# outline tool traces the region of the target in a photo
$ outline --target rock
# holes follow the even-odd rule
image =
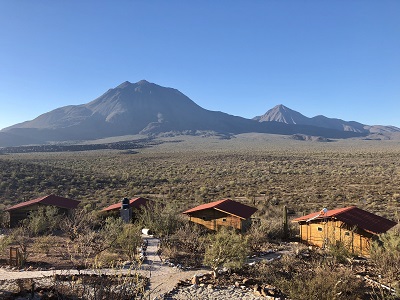
[[[238,281],[235,281],[235,287],[238,288],[239,288],[240,284]]]
[[[254,285],[255,283],[256,282],[252,279],[244,278],[246,279],[243,279],[242,283],[247,286]]]
[[[261,288],[261,292],[262,296],[266,297],[267,295],[267,294],[264,288]]]
[[[211,284],[210,284],[206,287],[209,289],[214,289],[214,286]]]
[[[192,284],[195,285],[199,285],[199,279],[197,275],[194,275],[191,281]]]
[[[213,277],[213,273],[207,273],[203,275],[202,278],[204,280],[209,280]]]

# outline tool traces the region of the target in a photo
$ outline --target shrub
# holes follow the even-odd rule
[[[204,256],[205,246],[205,238],[204,238],[206,230],[196,224],[190,223],[186,223],[183,227],[178,229],[174,234],[161,240],[161,248],[163,256],[172,260],[179,260],[180,264],[192,266],[197,266],[201,264],[203,260]]]
[[[399,269],[400,263],[400,229],[399,224],[397,227],[390,231],[384,234],[380,235],[379,241],[373,242],[371,249],[371,259],[375,264],[381,275],[385,277],[389,282],[399,281],[400,279]]]
[[[45,255],[48,256],[52,247],[54,246],[55,241],[54,236],[48,235],[44,235],[46,236],[42,236],[38,237],[35,239],[32,247],[35,252],[47,254]]]
[[[339,268],[341,267],[332,268],[325,264],[310,270],[304,270],[303,272],[295,273],[293,277],[289,279],[283,278],[278,282],[279,287],[292,299],[304,300],[309,299],[327,300],[344,299],[348,300],[355,299],[359,299],[363,293],[364,284],[363,281],[355,277],[350,270]]]
[[[137,248],[141,245],[142,241],[141,234],[141,227],[136,224],[124,224],[121,231],[119,232],[115,241],[114,250],[117,246],[127,258],[132,261],[134,260],[137,253]]]
[[[235,270],[236,269],[240,269],[244,264],[246,260],[248,252],[248,247],[246,239],[241,235],[232,229],[230,229],[223,227],[215,234],[210,234],[209,244],[206,248],[204,260],[204,264],[211,267],[214,272],[214,277],[216,277],[220,268],[224,267]]]
[[[23,221],[23,222],[28,229],[31,235],[36,236],[45,233],[51,233],[57,229],[59,229],[62,216],[59,213],[58,208],[51,206],[44,207],[39,207],[38,211],[33,211],[28,218]]]
[[[151,207],[142,209],[138,215],[138,223],[145,227],[149,229],[157,235],[161,237],[168,236],[176,232],[179,228],[183,226],[183,218],[176,212],[180,210],[171,203],[162,204],[157,202],[153,204],[152,203]]]

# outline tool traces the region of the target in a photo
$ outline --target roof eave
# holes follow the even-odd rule
[[[241,219],[245,220],[246,218],[233,214],[233,213],[222,210],[223,209],[214,208],[215,210],[223,212],[233,216],[235,216]]]

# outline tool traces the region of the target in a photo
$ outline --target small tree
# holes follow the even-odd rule
[[[214,235],[210,233],[210,243],[205,252],[204,263],[205,265],[210,266],[213,270],[215,279],[218,275],[218,271],[223,267],[231,269],[237,269],[241,268],[244,264],[246,260],[248,252],[248,247],[246,239],[241,235],[237,233],[232,229],[228,229],[224,227]]]
[[[122,251],[126,255],[129,260],[133,261],[137,253],[137,248],[141,245],[142,241],[141,234],[141,227],[136,224],[126,224],[121,228],[121,232],[118,235],[116,239],[116,244]]]

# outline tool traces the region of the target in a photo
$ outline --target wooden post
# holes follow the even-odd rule
[[[287,209],[286,205],[284,205],[283,210],[283,238],[285,238],[285,240],[288,236],[288,224]]]
[[[20,267],[21,263],[21,257],[19,251],[19,249],[15,247],[10,247],[10,258],[9,263],[11,266]]]

